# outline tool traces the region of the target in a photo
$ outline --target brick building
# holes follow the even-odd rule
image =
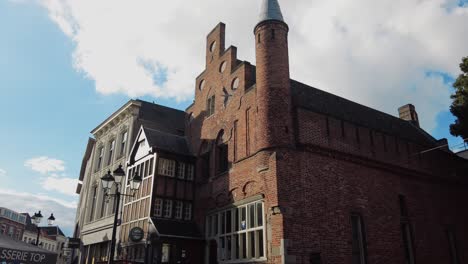
[[[288,52],[288,28],[276,0],[264,0],[259,22],[254,28],[256,56],[256,66],[237,58],[237,48],[225,45],[225,25],[220,23],[206,36],[206,68],[196,79],[195,100],[182,116],[177,110],[168,110],[159,116],[162,120],[157,127],[141,126],[127,160],[127,174],[130,178],[136,172],[145,178],[135,198],[127,198],[124,203],[118,258],[140,262],[146,257],[154,263],[182,263],[188,259],[192,263],[308,263],[347,264],[392,263],[456,264],[468,262],[468,217],[462,201],[468,201],[467,184],[468,162],[444,147],[446,140],[437,140],[420,128],[416,108],[410,104],[398,109],[400,119],[290,79]],[[146,235],[141,242],[128,241],[128,232],[135,227],[142,227]]]
[[[6,208],[0,207],[0,235],[8,236],[16,240],[20,240],[21,242],[26,226],[26,217],[21,214],[14,211]]]

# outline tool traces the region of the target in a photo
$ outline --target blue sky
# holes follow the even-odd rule
[[[127,21],[128,29],[120,24],[119,20],[106,13],[95,19],[88,13],[71,9],[51,7],[32,0],[0,0],[0,118],[2,125],[0,131],[0,206],[32,213],[39,209],[48,214],[54,212],[58,222],[70,235],[77,196],[54,188],[51,183],[67,183],[77,179],[89,132],[103,120],[131,98],[139,98],[183,110],[191,103],[195,77],[204,69],[204,37],[219,20],[225,21],[232,31],[227,40],[239,46],[239,57],[248,59],[254,64],[251,29],[255,22],[255,7],[245,9],[246,20],[241,20],[230,12],[200,17],[216,6],[201,5],[199,13],[188,15],[187,22],[196,21],[197,27],[188,28],[175,22],[173,29],[181,35],[166,33],[167,21],[163,20],[164,29],[147,22],[163,15],[145,13],[146,6],[137,12],[144,20],[132,19]],[[413,42],[392,36],[400,34],[398,23],[392,24],[396,32],[389,30],[386,41],[391,48],[402,46],[410,48],[401,51],[402,57],[408,52],[412,61],[403,73],[399,71],[400,65],[391,51],[366,49],[370,59],[364,60],[360,44],[343,41],[347,36],[334,34],[333,25],[327,30],[327,18],[320,17],[337,8],[323,4],[321,14],[306,13],[315,11],[304,8],[291,20],[291,71],[294,78],[395,115],[397,107],[409,102],[416,103],[424,127],[436,138],[448,138],[452,146],[462,141],[449,135],[448,126],[454,119],[448,110],[450,87],[457,72],[462,53],[467,56],[466,41],[458,39],[465,47],[447,47],[453,54],[438,57],[437,48],[416,46],[419,50],[412,49]],[[361,32],[352,32],[352,27],[373,31],[346,14],[328,24],[345,24],[351,26],[346,32],[353,41],[359,41]],[[443,21],[467,21],[468,13],[460,4],[461,15],[442,10]],[[323,27],[312,29],[319,36],[308,39],[310,34],[304,34],[302,25],[317,25],[305,19],[322,19]],[[92,25],[99,28],[99,24],[114,19],[118,34],[108,24],[109,32],[96,31],[79,25]],[[129,49],[127,57],[122,57],[122,47],[126,47],[126,37],[143,40],[137,49]],[[457,31],[447,23],[444,33],[449,40],[457,37],[457,32],[466,32],[462,24]],[[410,28],[404,34],[412,34],[423,42],[435,33],[422,34],[418,28]],[[389,58],[380,73],[375,69],[373,59]],[[138,70],[151,73],[148,82],[140,82]],[[232,13],[243,9],[246,2],[232,4]],[[179,17],[170,10],[181,10],[171,5],[167,11],[170,20]],[[290,3],[284,3],[285,13],[293,13],[296,7]],[[345,53],[352,59],[345,63],[338,57]],[[296,2],[297,6],[313,5],[301,0]],[[381,90],[375,90],[375,83],[382,84]],[[381,41],[381,31],[379,37],[366,42]],[[355,74],[354,69],[362,71],[369,74]],[[374,80],[356,76],[375,76]],[[313,64],[327,59],[328,63]],[[342,80],[335,78],[339,71]],[[126,10],[122,5],[114,9]],[[131,35],[142,30],[142,35]],[[77,56],[82,63],[77,66]],[[435,17],[433,23],[439,24]],[[369,18],[369,24],[375,21]],[[57,18],[65,18],[66,22]]]

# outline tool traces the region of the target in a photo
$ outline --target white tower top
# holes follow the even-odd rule
[[[263,0],[261,8],[260,17],[259,23],[269,20],[275,20],[284,22],[284,21],[278,0]]]

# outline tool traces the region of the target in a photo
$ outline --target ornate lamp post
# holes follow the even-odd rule
[[[36,246],[40,245],[39,244],[40,234],[40,229],[39,225],[43,218],[43,217],[40,210],[38,213],[34,213],[34,214],[31,218],[34,225],[36,225],[37,229],[37,233]],[[55,220],[53,213],[52,213],[50,217],[46,220],[48,220],[48,225],[51,226],[54,224]]]
[[[120,193],[120,186],[122,181],[125,177],[125,173],[120,164],[119,167],[114,171],[112,176],[110,171],[105,175],[101,178],[102,186],[107,196],[114,197],[116,205],[116,210],[114,218],[110,251],[108,260],[108,264],[113,264],[114,260],[115,249],[116,241],[116,233],[118,218],[118,213],[120,204],[120,200],[122,196],[134,197],[134,193],[138,190],[141,184],[142,178],[136,172],[130,180],[130,189],[133,193],[132,195],[128,195]],[[116,189],[115,194],[110,194],[110,190],[115,183]]]

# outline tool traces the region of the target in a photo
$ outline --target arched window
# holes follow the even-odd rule
[[[206,109],[207,114],[206,116],[208,117],[214,114],[215,110],[215,97],[216,96],[212,95],[208,97]]]
[[[224,130],[221,130],[218,135],[216,142],[216,165],[217,163],[216,169],[217,173],[223,173],[227,171],[228,171],[228,147],[227,143],[225,143],[223,139],[224,135]]]

